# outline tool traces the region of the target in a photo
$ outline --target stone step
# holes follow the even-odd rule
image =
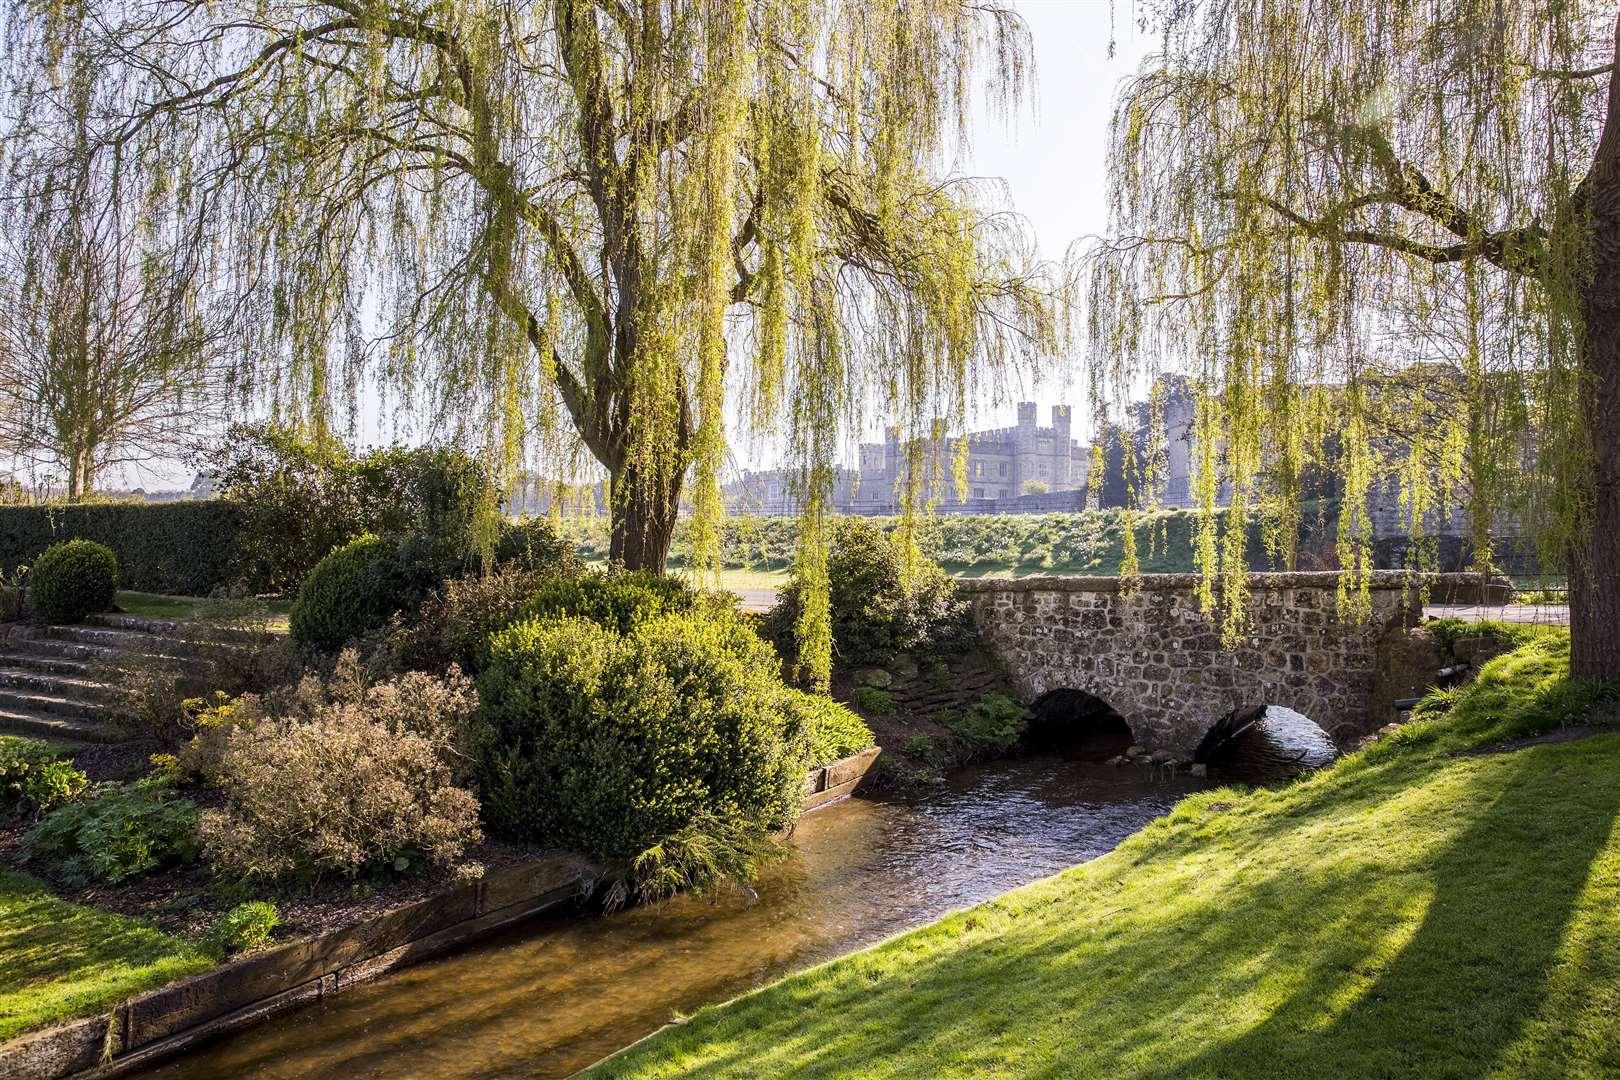
[[[0,666],[0,687],[26,691],[65,699],[99,703],[119,697],[122,691],[101,681],[13,666]]]
[[[54,639],[101,647],[120,651],[147,654],[175,654],[175,646],[189,644],[159,635],[120,628],[87,625],[53,625],[42,628],[42,636]]]
[[[109,658],[123,658],[129,660],[211,666],[217,662],[216,658],[148,651],[104,645],[89,644],[84,642],[53,637],[37,636],[29,639],[13,641],[10,647],[13,655],[25,656],[42,661],[68,661],[88,665]]]
[[[117,742],[117,736],[89,720],[4,706],[0,706],[0,733],[48,739],[70,745],[94,742]]]
[[[111,709],[104,703],[65,696],[9,687],[0,686],[0,711],[50,715],[91,722],[111,716]]]
[[[100,613],[87,616],[83,624],[87,626],[130,631],[169,639],[177,642],[210,644],[253,644],[262,640],[264,633],[249,628],[223,625],[191,619],[170,619],[121,613]]]
[[[91,676],[93,665],[89,659],[78,659],[27,652],[20,649],[16,651],[0,651],[0,667],[23,668],[51,674],[82,678]]]

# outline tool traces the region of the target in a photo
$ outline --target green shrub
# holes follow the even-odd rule
[[[607,584],[603,575],[591,575],[581,584],[552,589],[553,581],[578,576],[581,568],[569,548],[542,519],[508,525],[495,549],[495,565],[488,573],[471,573],[447,579],[422,603],[414,618],[389,636],[389,662],[399,670],[440,670],[452,663],[471,673],[482,668],[490,635],[542,606],[552,613],[569,607],[610,609],[636,605],[622,596],[637,590],[633,585]],[[643,609],[655,602],[640,598]]]
[[[440,562],[439,578],[468,569],[477,553],[494,541],[497,491],[482,466],[463,451],[448,447],[380,448],[358,456],[338,440],[311,440],[288,428],[267,424],[238,425],[197,463],[213,479],[224,501],[233,507],[241,520],[234,558],[235,576],[254,591],[289,591],[298,587],[315,565],[333,549],[364,533],[414,538],[416,560]]]
[[[0,809],[10,806],[26,811],[51,808],[78,796],[89,785],[86,776],[70,762],[61,759],[59,752],[45,742],[21,737],[0,735]]]
[[[78,539],[55,544],[45,549],[31,565],[28,581],[29,598],[36,617],[47,622],[75,623],[83,620],[86,615],[111,609],[119,581],[117,558],[109,548],[93,541]]]
[[[645,852],[685,834],[710,816],[703,835],[722,845],[727,834],[771,832],[791,822],[802,798],[807,739],[787,707],[772,650],[738,618],[721,613],[689,612],[632,620],[626,634],[582,618],[525,619],[492,637],[489,663],[479,680],[483,729],[477,741],[478,788],[490,827],[504,835],[552,846],[576,848],[627,869]]]
[[[162,503],[130,502],[92,502],[27,506],[0,506],[0,572],[11,573],[20,565],[31,563],[50,544],[75,539],[91,540],[107,546],[116,555],[121,587],[134,590],[202,596],[232,581],[239,521],[237,508],[218,500],[186,500]]]
[[[463,759],[458,747],[477,701],[470,682],[453,669],[443,680],[417,672],[367,687],[352,649],[341,656],[334,675],[324,683],[312,676],[283,698],[244,701],[220,724],[225,744],[216,767],[226,806],[204,813],[199,830],[205,857],[222,875],[243,879],[316,879],[330,872],[352,877],[363,872],[400,872],[422,863],[449,865],[460,859],[467,845],[480,841],[477,799],[456,781]]]
[[[397,670],[441,670],[454,662],[464,671],[476,673],[483,668],[491,635],[521,617],[532,596],[549,578],[535,571],[506,566],[485,575],[472,575],[451,579],[430,595],[419,608],[414,619],[388,635],[388,663]]]
[[[291,608],[289,626],[293,639],[317,651],[331,652],[367,632],[383,626],[397,612],[414,606],[421,598],[421,584],[412,578],[402,559],[397,541],[367,533],[338,547],[318,563],[306,579]]]
[[[65,804],[46,815],[25,834],[24,846],[30,858],[45,862],[64,880],[76,885],[94,883],[113,884],[174,864],[191,862],[197,855],[198,808],[191,801],[174,797],[167,784],[154,779],[127,783],[103,783],[92,789],[92,799]]]
[[[850,756],[873,745],[873,734],[861,718],[849,709],[827,697],[789,689],[783,702],[791,717],[791,723],[804,731],[808,740],[808,765],[815,767]]]
[[[226,914],[211,930],[210,937],[223,953],[230,955],[259,948],[268,943],[274,930],[281,922],[275,904],[265,901],[249,901],[238,905]]]
[[[543,619],[580,617],[621,634],[628,633],[638,624],[667,614],[693,611],[700,603],[700,598],[694,590],[676,578],[649,572],[586,573],[577,577],[550,579],[536,590],[522,609],[521,617]]]
[[[892,696],[889,691],[880,688],[868,686],[855,687],[849,698],[851,705],[862,712],[877,716],[885,716],[891,713],[894,707]]]
[[[570,576],[579,573],[580,564],[572,543],[543,518],[528,518],[520,520],[502,520],[493,553],[494,565],[533,572],[545,576]]]
[[[1031,714],[1022,703],[1010,695],[996,690],[985,694],[962,714],[946,718],[946,726],[956,735],[968,743],[978,756],[995,756],[1005,753],[1018,743],[1026,730]]]
[[[967,606],[957,597],[955,583],[937,566],[918,555],[908,567],[902,543],[863,519],[841,519],[828,553],[829,613],[836,661],[845,667],[888,663],[901,651],[940,652],[960,647],[968,637]],[[788,657],[796,654],[794,637],[805,585],[796,574],[781,592],[779,602],[766,621],[766,631]]]

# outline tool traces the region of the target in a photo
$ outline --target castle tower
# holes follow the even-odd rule
[[[1072,452],[1071,423],[1071,406],[1059,404],[1052,407],[1052,428],[1053,432],[1052,453],[1052,490],[1060,490],[1072,486],[1071,473]]]

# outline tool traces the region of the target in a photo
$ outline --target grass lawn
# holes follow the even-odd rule
[[[698,1015],[599,1067],[592,1077],[1012,1077],[1073,1078],[1620,1077],[1620,734],[1485,753],[1476,752],[1589,715],[1599,696],[1567,680],[1567,636],[1538,637],[1489,665],[1474,686],[1439,699],[1450,714],[1428,713],[1377,745],[1308,780],[1273,791],[1222,790],[1195,795],[1109,856]]]
[[[172,936],[139,921],[54,898],[40,883],[26,875],[0,870],[0,1040],[66,1019],[94,1014],[133,994],[211,967],[217,960],[204,946]]]
[[[228,604],[231,617],[243,617],[250,608],[267,616],[271,624],[285,624],[292,602],[290,597],[247,603],[234,601],[218,602],[203,598],[121,590],[116,594],[115,603],[125,613],[153,618],[179,619],[210,616],[214,604]]]

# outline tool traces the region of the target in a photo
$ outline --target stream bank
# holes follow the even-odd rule
[[[141,1076],[156,1078],[255,1077],[565,1077],[627,1045],[686,1012],[734,996],[785,974],[849,952],[1106,852],[1200,785],[1197,781],[1038,756],[957,770],[938,790],[904,798],[847,800],[807,816],[794,831],[791,857],[769,869],[753,889],[687,897],[607,915],[546,914],[487,942],[200,1048]]]

